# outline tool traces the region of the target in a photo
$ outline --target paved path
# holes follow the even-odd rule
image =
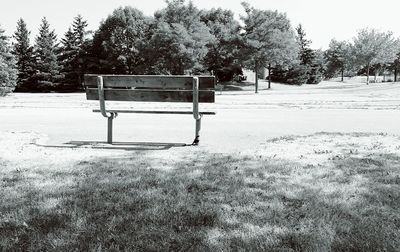
[[[329,89],[322,86],[317,92],[310,88],[298,91],[284,90],[262,91],[265,93],[256,95],[249,92],[230,92],[217,96],[217,104],[205,105],[206,109],[211,109],[217,112],[217,116],[205,116],[202,123],[201,143],[204,148],[216,151],[237,151],[248,148],[256,147],[271,138],[286,135],[296,134],[305,135],[323,131],[330,132],[382,132],[400,135],[399,88],[393,86],[387,91],[375,96],[369,95],[365,92],[361,92],[350,95],[353,87],[346,88],[339,98],[336,89]],[[97,103],[87,102],[83,94],[15,94],[0,101],[0,131],[33,131],[45,134],[49,137],[48,144],[61,144],[71,141],[104,141],[106,137],[106,121],[99,113],[92,113],[90,108],[96,107]],[[164,115],[122,114],[115,120],[114,131],[114,140],[127,142],[154,142],[189,143],[193,140],[194,130],[194,121],[192,117],[187,115]],[[150,104],[136,104],[136,106],[150,107],[159,106]],[[361,86],[362,91],[367,89]],[[167,105],[173,107],[177,105]]]

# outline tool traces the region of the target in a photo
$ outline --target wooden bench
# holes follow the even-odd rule
[[[195,138],[192,144],[196,146],[199,142],[199,134],[201,126],[201,119],[203,115],[215,115],[215,112],[211,112],[199,111],[199,103],[215,103],[215,77],[211,76],[200,76],[196,77],[190,76],[163,76],[141,75],[100,75],[88,74],[84,76],[84,83],[86,91],[86,96],[88,100],[99,100],[100,109],[96,109],[92,112],[99,112],[108,119],[107,143],[112,143],[112,135],[113,119],[117,117],[118,113],[138,113],[161,114],[192,114],[195,120]],[[106,109],[106,105],[105,101],[131,101],[154,102],[189,102],[193,104],[193,111],[170,111],[126,110],[114,110]]]

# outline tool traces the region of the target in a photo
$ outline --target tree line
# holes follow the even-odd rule
[[[102,22],[97,30],[93,32],[87,31],[87,21],[80,15],[76,16],[64,37],[59,40],[45,17],[43,18],[32,46],[30,42],[30,33],[24,20],[18,20],[12,44],[0,28],[0,90],[4,93],[12,91],[15,87],[17,91],[72,91],[82,89],[82,78],[84,73],[107,74],[162,74],[169,75],[198,74],[215,74],[219,81],[229,81],[236,75],[240,75],[243,68],[254,70],[256,77],[255,91],[258,91],[258,72],[262,69],[268,69],[269,88],[272,81],[298,85],[305,84],[317,84],[324,78],[330,78],[339,74],[343,77],[360,74],[378,74],[384,71],[394,71],[396,82],[400,56],[400,42],[389,32],[381,32],[371,29],[361,30],[352,42],[332,40],[327,51],[313,50],[302,25],[293,28],[286,14],[276,11],[256,9],[246,3],[242,3],[245,13],[241,18],[242,23],[235,19],[232,11],[223,9],[199,10],[193,3],[182,0],[166,0],[167,6],[150,16],[146,16],[139,10],[130,6],[117,8]]]

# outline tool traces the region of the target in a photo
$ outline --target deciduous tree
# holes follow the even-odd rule
[[[344,41],[338,41],[334,39],[332,39],[329,45],[329,48],[325,51],[324,56],[327,62],[327,66],[326,77],[330,78],[334,77],[337,72],[339,71],[341,76],[341,80],[343,83],[344,79],[344,73],[345,69],[349,66],[350,62],[349,54],[350,54],[349,48],[350,46],[348,42]]]
[[[9,44],[8,37],[4,34],[5,32],[0,26],[0,96],[2,96],[13,91],[16,85],[17,79],[17,68],[15,59],[11,52],[11,47]]]
[[[296,60],[298,53],[298,48],[296,42],[294,33],[289,20],[286,15],[276,11],[260,10],[250,7],[250,5],[246,3],[242,3],[246,13],[246,16],[241,17],[244,24],[244,41],[243,54],[249,56],[245,62],[255,70],[256,78],[255,92],[258,93],[258,70],[262,67],[267,67],[269,70],[269,76],[271,75],[271,67],[278,65],[287,65],[292,61]],[[269,88],[270,88],[271,77],[269,77]]]
[[[91,54],[97,57],[97,71],[102,73],[121,74],[144,74],[146,66],[145,59],[145,49],[149,42],[147,35],[149,28],[151,19],[147,17],[138,9],[130,7],[122,7],[113,11],[113,13],[107,17],[105,21],[101,23],[99,29],[95,32]]]
[[[201,22],[201,12],[190,1],[187,5],[185,0],[173,0],[167,1],[167,7],[155,13],[155,29],[151,41],[151,46],[158,57],[156,63],[156,67],[160,73],[178,75],[204,72],[206,68],[204,63],[204,59],[208,51],[208,46],[215,38],[210,32],[210,30],[205,23]]]
[[[231,80],[235,72],[234,69],[241,70],[236,61],[238,57],[240,41],[240,32],[241,28],[239,22],[235,20],[233,11],[217,8],[219,9],[203,10],[201,13],[201,21],[206,24],[209,29],[211,34],[216,38],[208,44],[208,52],[205,57],[204,64],[208,71],[215,73],[219,80]]]
[[[391,32],[381,32],[377,30],[373,29],[362,29],[353,40],[353,43],[351,47],[351,52],[355,63],[361,67],[366,67],[367,81],[367,85],[369,84],[369,80],[370,68],[375,64],[385,64],[394,61],[396,57],[397,41],[393,37]]]

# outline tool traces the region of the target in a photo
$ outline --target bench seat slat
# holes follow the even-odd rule
[[[175,89],[192,90],[193,86],[193,77],[189,76],[168,76],[146,75],[102,75],[103,79],[103,84],[105,88],[114,88],[123,87],[130,88],[134,87],[143,88],[152,88],[169,89],[173,88]],[[199,76],[199,89],[215,89],[215,78],[212,76]],[[97,75],[85,75],[84,80],[85,86],[90,87],[97,87]]]
[[[193,102],[193,91],[189,90],[171,90],[137,89],[104,89],[104,94],[105,100],[122,101],[132,101],[155,102]],[[199,102],[204,103],[214,103],[215,101],[214,91],[210,90],[199,90]],[[96,88],[86,88],[86,95],[88,100],[99,100],[98,89]]]
[[[149,114],[193,114],[193,112],[191,111],[157,111],[159,110],[154,111],[136,110],[106,110],[106,112],[113,113],[130,113]],[[216,113],[214,112],[204,111],[206,112],[199,112],[199,114],[206,115],[216,115]],[[102,111],[98,109],[94,109],[93,112],[100,112]]]

